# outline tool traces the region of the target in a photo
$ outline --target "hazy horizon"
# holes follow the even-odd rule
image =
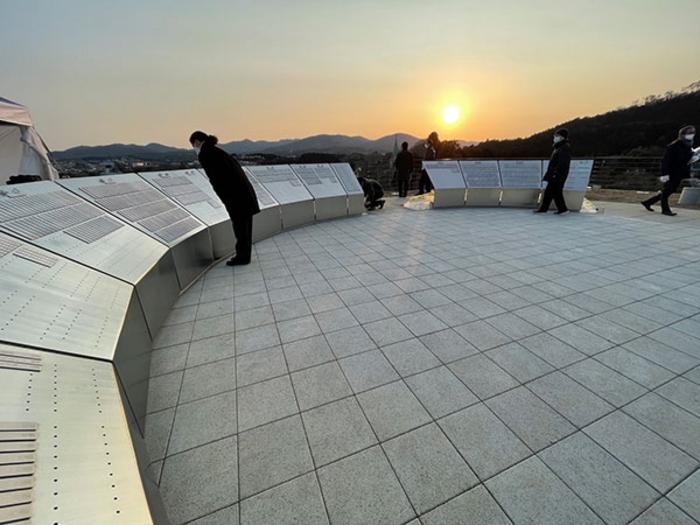
[[[670,4],[649,0],[589,0],[573,4],[543,0],[504,0],[486,5],[473,1],[445,0],[437,6],[411,0],[263,2],[214,0],[195,3],[181,0],[123,1],[118,2],[25,0],[6,5],[0,20],[1,72],[0,95],[29,106],[38,129],[52,150],[61,150],[80,145],[152,142],[186,148],[188,133],[197,128],[216,134],[222,142],[246,139],[271,141],[322,134],[357,135],[375,139],[398,131],[422,137],[435,128],[444,139],[477,140],[523,137],[573,118],[601,114],[649,95],[679,89],[698,80],[700,36],[696,30],[700,1],[680,0]],[[447,107],[460,110],[448,119]]]

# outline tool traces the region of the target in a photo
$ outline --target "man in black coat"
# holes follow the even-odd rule
[[[570,144],[568,138],[568,131],[565,129],[559,129],[554,136],[554,148],[549,161],[548,168],[542,180],[548,183],[542,196],[542,201],[540,206],[534,213],[547,213],[553,199],[557,208],[557,214],[560,215],[568,213],[568,209],[563,194],[563,189],[569,173],[571,158],[571,153]]]
[[[382,198],[384,195],[383,188],[379,182],[373,179],[362,177],[358,177],[358,181],[362,187],[365,198],[365,208],[369,211],[375,210],[378,206],[382,210],[386,200]]]
[[[678,215],[671,211],[668,200],[671,195],[677,190],[683,179],[690,178],[690,165],[694,153],[692,147],[695,134],[695,126],[684,126],[679,131],[677,139],[667,146],[662,162],[661,171],[662,175],[661,180],[664,184],[661,192],[641,203],[648,211],[654,211],[652,205],[661,200],[662,215],[673,216]]]
[[[406,197],[407,195],[410,175],[413,169],[413,155],[408,150],[408,142],[402,142],[402,150],[398,153],[394,162],[394,166],[397,172],[399,197]]]
[[[253,216],[260,212],[258,201],[254,189],[239,163],[227,153],[216,146],[218,139],[201,131],[195,131],[190,138],[190,142],[197,153],[199,161],[207,176],[214,190],[225,206],[231,219],[236,240],[236,255],[225,263],[230,266],[249,264],[251,259]]]
[[[429,136],[424,145],[426,149],[423,160],[428,161],[436,160],[438,155],[437,151],[440,143],[438,133],[433,130]],[[433,190],[433,186],[426,169],[422,168],[419,180],[419,187],[417,195],[421,195],[429,192]]]

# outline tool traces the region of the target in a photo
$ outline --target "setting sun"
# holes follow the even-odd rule
[[[454,105],[450,105],[443,109],[443,119],[444,123],[449,124],[454,124],[459,120],[460,116],[460,108]]]

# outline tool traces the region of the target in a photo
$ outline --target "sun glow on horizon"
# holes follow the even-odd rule
[[[453,125],[457,123],[460,119],[461,115],[461,110],[458,106],[454,105],[449,105],[444,108],[442,114],[442,118],[444,123],[448,125]]]

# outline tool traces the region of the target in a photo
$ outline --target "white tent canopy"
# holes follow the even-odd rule
[[[6,184],[10,176],[17,175],[37,175],[46,180],[53,180],[58,178],[58,172],[50,161],[48,148],[34,128],[28,109],[21,105],[0,97],[0,184]]]

